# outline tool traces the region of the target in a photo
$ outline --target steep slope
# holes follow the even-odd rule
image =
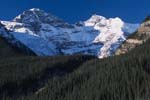
[[[0,60],[2,64],[0,72],[0,80],[1,78],[0,85],[2,86],[0,89],[2,96],[2,100],[149,100],[150,98],[150,61],[149,63],[150,57],[150,40],[142,45],[132,50],[125,55],[116,56],[104,59],[93,59],[84,63],[81,62],[86,60],[86,56],[74,56],[66,57],[68,56],[58,57],[53,57],[55,58],[48,57],[48,59],[44,57],[41,59],[40,57],[34,58],[28,59],[30,58],[17,59],[19,60],[13,59],[7,59],[8,64],[4,63]],[[62,77],[62,72],[66,71],[78,66],[75,64],[79,64],[78,69],[74,70],[73,72],[66,75]],[[43,79],[43,75],[45,78],[45,74],[49,76],[56,75],[46,81],[40,81],[38,80]],[[36,84],[45,84],[41,87],[37,89],[35,85]],[[51,70],[47,71],[47,68]],[[9,71],[9,74],[5,73]],[[80,66],[80,62],[82,63]]]
[[[76,54],[85,54],[98,56],[100,58],[111,56],[119,46],[126,38],[128,36],[136,30],[138,26],[138,24],[129,24],[124,22],[119,18],[113,18],[107,19],[104,17],[96,15],[93,15],[89,20],[77,23],[73,25],[67,23],[57,17],[56,17],[49,13],[47,13],[42,10],[35,8],[28,10],[19,15],[12,21],[1,21],[9,31],[14,32],[25,33],[29,35],[30,36],[39,37],[45,41],[47,41],[47,44],[51,44],[53,46],[52,47],[50,51],[52,51],[51,55],[56,55],[63,54],[67,55]],[[44,50],[42,51],[41,49],[41,51],[44,55],[48,55]],[[35,47],[33,51],[37,50],[36,48],[36,44],[32,47]],[[32,46],[33,40],[30,45],[29,43],[27,44]]]
[[[0,99],[2,100],[6,100],[7,97],[17,97],[12,100],[16,100],[21,96],[25,94],[29,94],[34,92],[38,90],[42,87],[46,85],[49,79],[51,79],[54,77],[62,77],[70,73],[79,68],[79,66],[83,64],[85,62],[92,59],[94,59],[96,58],[92,56],[80,55],[73,55],[69,56],[64,56],[46,57],[35,57],[31,56],[21,57],[12,57],[3,59],[2,57],[0,60]]]
[[[103,43],[103,45],[98,54],[98,57],[101,58],[109,56],[111,56],[114,52],[125,39],[126,41],[126,39],[130,34],[136,30],[139,25],[137,24],[131,24],[123,22],[120,18],[113,18],[107,19],[104,17],[96,15],[95,15],[90,18],[90,19],[85,22],[85,26],[90,26],[94,27],[94,29],[98,30],[100,34],[97,36],[95,38],[93,42],[96,43]]]
[[[11,46],[12,45],[8,44],[6,40],[0,37],[0,57],[3,58],[1,57],[6,57],[19,56],[25,56],[25,52],[24,54],[21,50]]]
[[[150,19],[146,18],[142,24],[141,25],[139,29],[130,36],[127,38],[127,39],[120,47],[116,52],[115,55],[117,55],[124,54],[128,52],[134,48],[142,44],[147,41],[150,37]]]
[[[149,100],[150,98],[149,92],[150,90],[150,67],[149,69],[150,61],[149,63],[150,57],[150,41],[148,41],[142,45],[141,46],[134,49],[125,55],[117,56],[100,60],[95,59],[85,63],[77,70],[69,75],[63,78],[55,78],[54,80],[50,80],[48,85],[45,86],[43,90],[41,90],[38,94],[32,93],[34,94],[27,97],[31,100],[42,100],[40,99],[51,100]],[[24,100],[28,98],[24,97]]]
[[[46,56],[52,56],[57,54],[57,51],[53,49],[57,48],[55,47],[56,46],[52,44],[47,42],[47,41],[38,36],[24,33],[14,32],[6,29],[4,26],[4,25],[1,24],[3,27],[1,28],[0,33],[1,37],[4,39],[14,47],[16,47],[23,51],[24,52],[30,55]]]
[[[0,56],[1,58],[6,57],[4,58],[9,57],[11,57],[16,56],[14,57],[22,56],[33,55],[35,54],[31,51],[21,43],[14,38],[13,35],[9,34],[8,30],[0,23]]]

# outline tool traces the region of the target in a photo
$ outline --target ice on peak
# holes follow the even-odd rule
[[[92,20],[97,19],[107,19],[105,17],[95,14],[93,15],[92,15],[90,19],[94,19]]]
[[[117,17],[113,18],[109,18],[109,20],[114,20],[123,22],[121,18]]]
[[[29,33],[26,35],[31,36],[29,35],[34,36],[34,38],[32,37],[32,42],[29,42],[32,44],[28,44],[29,46],[33,45],[33,41],[39,41],[38,37],[45,40],[49,43],[49,42],[61,50],[61,53],[68,54],[78,53],[85,52],[87,53],[96,55],[96,53],[98,53],[97,57],[101,58],[106,57],[111,55],[116,49],[125,39],[126,38],[125,33],[127,32],[131,33],[137,29],[137,26],[130,24],[125,23],[118,17],[114,18],[110,18],[108,19],[102,16],[97,15],[95,14],[91,16],[88,20],[83,22],[79,22],[73,26],[64,22],[64,21],[56,17],[37,8],[33,8],[31,9],[26,11],[20,15],[16,18],[15,22],[7,24],[6,22],[4,23],[7,27],[9,30],[13,30],[13,32],[15,32],[20,33],[16,35],[19,39],[25,40],[26,44],[30,38],[26,39],[28,37],[25,37],[25,39],[22,38],[22,36],[27,34],[20,35],[21,32],[22,33]],[[49,46],[44,45],[48,43],[43,42],[39,44],[41,44],[49,50]],[[35,49],[32,51],[36,51],[40,49],[35,46],[39,45],[36,44],[35,43],[33,48]],[[48,52],[45,50],[43,50],[43,53]],[[54,51],[56,50],[51,50]]]
[[[114,18],[107,19],[110,21],[110,24],[113,28],[122,28],[124,24],[124,22],[118,17]],[[114,26],[115,27],[113,27],[113,26]]]
[[[59,17],[54,16],[50,13],[48,13],[43,10],[41,10],[37,8],[34,8],[27,10],[23,12],[23,13],[19,15],[15,18],[14,19],[13,21],[16,22],[27,24],[32,24],[30,23],[38,25],[37,24],[45,23],[50,24],[55,24],[53,25],[58,24],[64,23],[63,22],[63,20],[58,18]]]
[[[29,9],[29,11],[42,11],[38,8],[31,8],[33,9]]]
[[[94,14],[94,15],[91,16],[89,20],[88,18],[88,20],[84,22],[85,26],[94,26],[98,23],[102,23],[105,24],[106,20],[106,18],[105,17]]]

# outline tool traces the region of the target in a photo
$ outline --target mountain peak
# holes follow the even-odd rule
[[[48,23],[59,22],[63,22],[63,21],[55,16],[51,15],[53,14],[48,13],[43,10],[41,10],[38,8],[34,8],[27,10],[23,12],[23,13],[19,15],[15,18],[14,19],[13,21],[21,23],[29,24],[30,23]]]
[[[123,22],[123,20],[121,18],[117,17],[113,18],[109,18],[117,21]]]
[[[41,9],[37,8],[33,8],[29,9],[29,11],[43,11]]]
[[[90,19],[105,19],[105,17],[95,14],[93,15],[92,15]]]
[[[123,21],[122,20],[122,19],[118,17],[112,18],[110,18],[108,19],[102,16],[94,14],[95,15],[92,15],[86,22],[85,20],[85,25],[88,26],[98,26],[103,27],[111,24],[112,26],[112,24],[116,25],[120,25],[120,26],[125,22]]]
[[[39,51],[39,45],[36,44],[38,40],[42,43],[40,43],[40,47],[48,45],[46,44],[50,44],[54,50],[51,51],[56,51],[56,54],[78,54],[76,53],[83,54],[89,54],[97,56],[100,58],[103,58],[112,55],[113,53],[116,49],[126,38],[126,32],[132,33],[131,31],[129,32],[130,28],[129,25],[131,26],[130,24],[126,24],[119,18],[118,17],[114,18],[110,18],[108,19],[102,16],[94,14],[86,21],[77,23],[76,25],[71,25],[56,17],[51,14],[39,9],[40,8],[33,8],[26,11],[25,11],[14,19],[14,22],[4,22],[4,24],[7,28],[7,29],[12,31],[10,32],[16,32],[11,34],[24,43],[25,43],[30,47],[37,53],[41,54],[42,53],[46,54],[50,52],[46,51],[49,50],[49,45],[47,49],[42,51],[40,50],[41,53],[37,52]],[[137,28],[133,26],[132,31],[136,29]],[[29,33],[27,34],[19,34],[21,33]],[[40,41],[39,39],[36,38],[40,36]]]
[[[105,23],[107,19],[105,17],[94,14],[95,15],[92,15],[86,22],[85,20],[85,25],[88,26],[94,26],[98,23]]]

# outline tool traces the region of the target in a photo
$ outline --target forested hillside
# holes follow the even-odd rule
[[[149,63],[150,57],[150,41],[147,42],[140,46],[139,46],[128,53],[126,55],[116,56],[100,60],[94,59],[90,56],[72,56],[42,57],[25,57],[1,59],[0,62],[0,93],[2,100],[142,100],[146,100],[150,99],[150,61]]]
[[[28,100],[83,100],[149,100],[150,98],[150,61],[149,63],[150,57],[150,41],[149,41],[138,47],[127,54],[126,55],[118,56],[113,57],[101,60],[94,59],[83,64],[79,69],[72,73],[62,78],[57,77],[53,79],[49,80],[48,84],[45,87],[29,96],[25,97],[24,98],[23,96],[24,100],[30,99]]]
[[[150,49],[149,31],[149,22],[144,24],[144,28],[142,27],[134,34],[129,37],[127,41],[136,43],[135,44],[129,43],[127,45],[125,40],[124,44],[125,44],[124,48],[133,47],[131,50],[125,49],[127,50],[126,54],[115,56],[110,57],[103,59],[98,59],[92,56],[84,55],[59,56],[49,57],[39,57],[31,55],[26,54],[17,48],[12,46],[4,39],[0,37],[0,58],[1,56],[0,63],[0,100],[149,100],[150,98]],[[140,44],[140,40],[142,41]],[[136,40],[139,39],[139,41]]]
[[[37,91],[41,88],[45,87],[49,80],[54,78],[55,77],[62,77],[74,71],[75,70],[85,62],[91,59],[93,59],[96,57],[90,56],[75,55],[73,56],[65,56],[47,57],[37,57],[27,56],[15,57],[1,58],[0,61],[0,98],[5,100],[7,96],[12,98],[9,100],[12,100],[18,98],[23,95],[28,95],[33,93]]]

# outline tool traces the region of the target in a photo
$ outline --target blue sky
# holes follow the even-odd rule
[[[127,22],[136,23],[140,23],[146,16],[150,14],[150,0],[0,0],[0,19],[3,20],[10,20],[12,19],[20,13],[21,13],[25,10],[27,10],[31,8],[39,8],[51,13],[61,18],[70,23],[73,23],[79,21],[87,20],[92,14],[96,14],[104,16],[108,18],[113,17],[119,17],[125,21]]]

